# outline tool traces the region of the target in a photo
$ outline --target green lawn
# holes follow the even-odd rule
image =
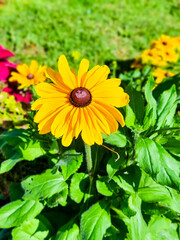
[[[0,43],[11,50],[16,54],[16,62],[29,62],[30,59],[37,59],[40,63],[44,63],[52,67],[58,66],[56,62],[59,55],[63,53],[68,57],[73,67],[77,66],[78,60],[76,63],[71,56],[71,51],[76,50],[80,51],[81,55],[91,60],[92,65],[115,59],[128,59],[136,57],[143,49],[148,48],[151,40],[158,37],[163,33],[172,36],[180,35],[180,1],[166,0],[161,1],[153,0],[103,0],[99,1],[81,0],[13,0],[9,0],[0,10]]]

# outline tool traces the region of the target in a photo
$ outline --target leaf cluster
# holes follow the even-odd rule
[[[83,240],[105,239],[136,240],[179,239],[180,205],[180,183],[179,179],[180,173],[180,154],[179,150],[180,142],[179,116],[177,110],[179,99],[178,87],[173,81],[178,81],[179,76],[170,78],[153,90],[155,83],[153,77],[149,76],[148,80],[140,92],[131,78],[123,83],[126,87],[126,91],[130,97],[130,104],[123,109],[125,117],[126,126],[110,136],[104,136],[104,144],[114,151],[112,152],[102,146],[92,146],[93,169],[90,175],[86,172],[85,155],[82,140],[78,139],[70,148],[64,148],[61,144],[60,139],[55,139],[49,134],[43,136],[39,135],[29,115],[31,129],[27,130],[20,129],[2,133],[0,137],[0,148],[5,160],[1,162],[0,173],[4,174],[12,169],[15,165],[22,164],[26,161],[36,161],[38,167],[39,160],[47,161],[46,169],[34,174],[28,174],[17,183],[12,184],[10,188],[10,202],[0,208],[0,228],[4,229],[0,232],[0,236],[12,234],[13,239],[34,239],[68,240],[72,239]],[[115,151],[121,158],[116,159]]]

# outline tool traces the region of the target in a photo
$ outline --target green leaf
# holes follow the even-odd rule
[[[146,139],[138,138],[136,146],[136,160],[141,168],[147,173],[150,174],[153,179],[157,182],[161,184],[167,185],[171,187],[176,187],[178,190],[180,186],[179,178],[180,172],[180,163],[175,160],[163,147],[154,141],[150,139],[144,138]]]
[[[105,196],[112,196],[113,194],[113,190],[110,184],[108,177],[101,177],[100,179],[96,181],[96,185],[97,191],[101,194]]]
[[[6,141],[9,144],[7,145],[15,146],[23,141],[26,141],[26,139],[29,135],[27,130],[21,129],[15,129],[11,131],[6,131],[1,134],[0,136],[0,140],[2,139]]]
[[[39,141],[35,141],[31,140],[27,142],[27,143],[19,145],[19,149],[21,153],[23,158],[25,159],[23,160],[33,160],[45,154],[46,153],[42,147],[41,148],[41,143]]]
[[[164,148],[173,154],[180,157],[180,146],[179,148],[180,144],[180,139],[177,139],[173,137],[171,138],[166,138],[166,140],[165,144],[162,144]]]
[[[108,202],[104,199],[103,199],[90,207],[87,211],[82,214],[81,219],[80,226],[82,239],[84,240],[88,240],[103,239],[103,237],[106,231],[111,225],[110,215],[109,210],[109,202]]]
[[[0,209],[0,228],[10,228],[12,227],[21,225],[24,221],[30,220],[37,216],[42,210],[45,207],[40,202],[32,200],[23,201],[19,200],[7,204]]]
[[[115,154],[112,155],[112,157],[110,157],[106,166],[106,168],[109,178],[111,179],[114,175],[120,168],[123,165],[125,156],[124,155],[124,151],[120,151],[119,156],[120,154],[120,157],[117,161],[115,158]]]
[[[147,174],[142,171],[142,175],[139,186],[138,192],[138,196],[145,202],[152,203],[156,203],[156,205],[159,201],[160,206],[169,210],[170,211],[176,212],[176,214],[179,214],[180,212],[180,194],[175,190],[169,187],[158,184]]]
[[[66,180],[74,173],[78,170],[81,165],[81,164],[83,160],[83,154],[79,153],[78,153],[74,150],[69,150],[65,152],[58,163],[55,165],[61,167],[64,178]]]
[[[130,185],[127,181],[126,182],[124,178],[119,175],[120,176],[114,176],[113,179],[119,187],[123,189],[125,192],[130,193],[128,194],[134,193],[134,189],[133,189],[132,185]]]
[[[126,111],[125,122],[127,126],[128,127],[133,129],[135,127],[135,123],[136,117],[132,109],[128,104],[126,107]]]
[[[130,99],[129,106],[132,110],[135,115],[135,123],[142,125],[141,124],[143,120],[144,114],[144,99],[142,94],[134,89],[130,83],[126,89],[126,91],[129,95]],[[128,124],[127,121],[126,124]]]
[[[24,160],[21,155],[17,152],[15,153],[13,154],[15,155],[13,155],[8,159],[2,162],[0,166],[0,174],[10,171],[15,165],[17,163],[23,160]]]
[[[82,173],[75,173],[71,179],[70,190],[70,195],[71,199],[77,203],[80,203],[82,200],[84,196],[84,195],[87,191],[89,183],[89,178],[88,174]]]
[[[127,142],[126,136],[123,134],[118,130],[116,133],[111,134],[108,136],[107,136],[103,134],[103,138],[107,144],[108,142],[109,144],[114,145],[121,148],[125,147]]]
[[[6,160],[1,163],[0,169],[0,173],[4,173],[10,170],[19,162],[23,160],[26,160],[31,161],[45,154],[45,150],[41,147],[41,143],[36,140],[32,140],[29,132],[21,129],[17,129],[9,132],[4,132],[4,133],[0,135],[0,141],[2,138],[4,143],[3,143],[0,148],[4,157]]]
[[[168,240],[172,239],[175,240],[179,240],[179,239],[178,235],[176,231],[177,227],[177,224],[171,222],[171,220],[166,218],[163,216],[159,216],[153,215],[155,216],[152,216],[150,221],[148,225],[148,232],[145,239],[149,240]]]
[[[143,122],[143,131],[145,131],[149,129],[150,128],[155,125],[155,118],[154,120],[155,115],[155,111],[150,104],[147,104],[146,108],[145,109],[145,114]]]
[[[57,171],[54,175],[49,168],[47,171],[39,175],[33,175],[29,177],[22,182],[22,186],[25,190],[24,200],[25,199],[44,199],[49,198],[54,195],[54,194],[59,193],[68,187],[68,186],[63,177],[61,173]]]
[[[176,110],[177,104],[176,99],[177,97],[175,85],[174,85],[168,90],[163,92],[159,99],[157,111],[158,117],[156,127],[157,125],[157,129],[161,128],[159,127],[171,126],[173,122],[173,118]]]
[[[80,239],[78,237],[79,233],[79,229],[78,225],[74,222],[74,219],[73,219],[66,224],[61,227],[58,231],[56,235],[54,240],[68,240],[73,239],[71,240],[76,240]]]
[[[12,233],[13,239],[20,240],[24,239],[25,240],[42,240],[46,239],[47,235],[48,235],[49,231],[44,225],[42,225],[38,219],[31,219],[33,220],[26,221],[19,227],[13,229]]]
[[[130,196],[129,201],[129,207],[135,211],[136,213],[135,215],[131,217],[128,224],[126,222],[129,232],[128,240],[144,240],[147,232],[147,225],[144,219],[143,218],[141,211],[141,200],[138,196],[137,194],[134,194]]]
[[[153,77],[152,75],[149,77],[144,89],[145,93],[145,97],[148,104],[147,105],[145,111],[146,111],[145,114],[144,122],[143,124],[146,129],[144,130],[148,129],[148,125],[147,120],[148,120],[147,118],[149,117],[149,127],[150,125],[154,126],[156,122],[157,115],[156,111],[157,107],[157,103],[152,93],[154,85],[155,87],[155,82]]]

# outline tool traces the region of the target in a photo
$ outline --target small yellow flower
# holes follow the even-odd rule
[[[153,70],[153,74],[152,72],[153,76],[157,79],[155,79],[156,86],[163,81],[164,78],[170,77],[176,75],[174,74],[175,73],[169,72],[160,68],[157,68],[154,72]]]
[[[101,133],[108,135],[117,131],[118,127],[117,120],[123,127],[125,124],[123,116],[115,107],[122,107],[128,104],[129,100],[129,97],[119,85],[120,85],[121,80],[116,78],[106,79],[110,71],[106,65],[102,66],[96,66],[88,71],[89,66],[89,62],[86,58],[82,60],[79,67],[78,75],[75,74],[73,70],[71,70],[65,56],[61,55],[59,58],[58,65],[59,73],[50,68],[47,68],[46,73],[47,77],[51,79],[53,83],[41,83],[37,85],[35,89],[40,98],[33,103],[32,110],[38,110],[33,120],[38,123],[39,134],[45,134],[50,132],[57,138],[62,137],[62,143],[65,147],[71,144],[73,137],[77,138],[80,133],[84,142],[89,145],[93,145],[95,143],[101,145],[103,141]]]
[[[81,56],[81,53],[77,50],[73,50],[71,53],[72,58],[75,60],[79,60]]]
[[[169,48],[168,50],[168,48],[163,51],[165,52],[162,52],[162,56],[164,60],[164,61],[169,62],[177,62],[178,60],[178,53],[174,50]]]
[[[166,48],[174,50],[175,48],[175,42],[173,38],[167,35],[163,35],[157,40],[152,41],[151,48],[158,48],[156,49],[161,48]]]
[[[144,50],[140,57],[141,57],[143,65],[144,64],[148,64],[156,66],[165,66],[167,64],[166,61],[164,61],[160,51],[158,49],[154,48],[152,49],[150,49]]]
[[[19,64],[17,67],[17,72],[12,72],[11,75],[12,75],[9,79],[10,82],[16,81],[20,84],[19,89],[21,89],[25,87],[29,87],[30,85],[34,85],[38,83],[42,82],[46,79],[45,72],[46,66],[40,66],[38,69],[38,64],[36,60],[32,60],[29,67],[27,64]]]

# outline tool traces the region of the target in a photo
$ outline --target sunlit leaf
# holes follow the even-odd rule
[[[180,163],[175,160],[163,147],[151,139],[146,138],[144,139],[140,138],[137,140],[136,149],[136,160],[141,168],[147,173],[151,175],[154,180],[159,183],[167,185],[179,189],[180,185],[179,179],[180,171]]]
[[[37,216],[42,210],[44,208],[43,204],[37,201],[31,200],[24,201],[18,200],[7,204],[0,209],[0,228],[10,228],[12,227],[21,225],[24,221],[30,220]]]
[[[82,239],[84,240],[88,240],[103,239],[103,236],[108,228],[112,225],[111,224],[109,209],[109,203],[105,200],[101,200],[90,207],[87,211],[82,214],[81,219],[80,226]]]
[[[45,172],[39,175],[33,175],[29,177],[22,182],[22,186],[25,190],[24,199],[44,199],[49,198],[55,194],[60,192],[67,188],[67,184],[64,179],[62,175],[62,173],[58,172],[54,174],[52,172],[50,169]]]

